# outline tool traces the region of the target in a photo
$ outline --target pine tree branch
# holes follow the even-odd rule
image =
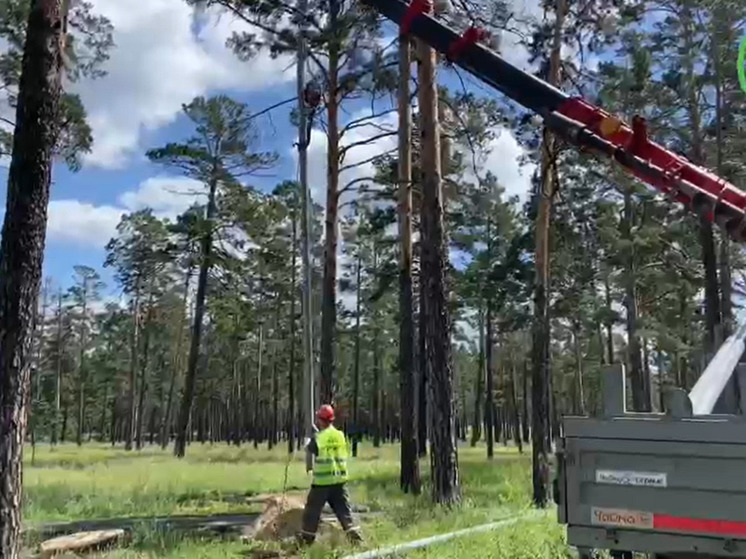
[[[398,131],[391,130],[370,137],[356,142],[353,142],[340,148],[340,160],[343,161],[345,156],[348,152],[354,148],[368,145],[382,139],[396,135]]]
[[[397,148],[394,148],[385,152],[377,154],[376,155],[356,163],[343,166],[340,169],[340,173],[354,168],[374,162],[378,159],[387,155],[394,154],[397,150]]]
[[[380,125],[368,121],[381,118],[389,114],[398,112],[398,109],[394,108],[393,109],[389,109],[379,112],[371,114],[352,120],[345,125],[340,132],[340,138],[344,137],[344,134],[354,129],[367,126],[372,126],[381,129]]]

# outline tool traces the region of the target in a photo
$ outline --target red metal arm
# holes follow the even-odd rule
[[[451,45],[448,52],[447,57],[450,61],[456,60],[463,51],[470,46],[484,41],[489,37],[489,33],[483,28],[472,26],[465,31],[458,40],[454,41]]]
[[[653,165],[664,172],[664,177],[654,177],[630,169],[637,177],[665,193],[673,195],[677,200],[690,205],[697,195],[704,195],[712,203],[705,217],[711,221],[715,218],[713,214],[719,204],[727,204],[743,214],[746,209],[746,194],[733,185],[647,138],[646,120],[638,116],[633,119],[631,126],[625,125],[621,120],[581,99],[570,98],[558,108],[557,112],[585,126],[591,131],[617,147],[636,157]],[[682,190],[680,186],[682,182],[694,187],[694,191],[687,192],[686,188]]]
[[[409,34],[413,20],[420,15],[431,13],[433,8],[432,0],[412,0],[408,6],[404,16],[400,24],[400,34],[405,35]]]
[[[746,242],[746,194],[733,185],[658,144],[648,139],[645,120],[636,116],[630,125],[581,99],[570,97],[553,86],[513,66],[491,50],[480,45],[489,36],[478,27],[471,27],[459,37],[455,32],[432,17],[432,0],[413,0],[408,4],[403,0],[364,0],[399,25],[402,34],[413,33],[454,62],[514,100],[543,117],[546,125],[581,147],[587,147],[616,161],[637,178],[679,201],[706,218],[723,226],[735,240]]]

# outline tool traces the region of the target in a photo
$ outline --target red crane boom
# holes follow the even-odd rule
[[[412,34],[446,56],[453,62],[522,105],[543,117],[545,125],[571,143],[614,160],[639,179],[687,206],[693,211],[722,226],[735,241],[746,241],[746,194],[732,184],[648,138],[645,118],[635,116],[631,125],[578,97],[572,97],[534,76],[515,67],[482,43],[488,33],[478,27],[471,27],[460,35],[431,16],[432,4],[430,0],[413,0],[408,4],[399,0],[363,0],[399,26],[402,34]]]

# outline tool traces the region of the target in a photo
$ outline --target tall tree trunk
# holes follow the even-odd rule
[[[584,391],[583,368],[583,362],[580,337],[581,333],[580,325],[578,321],[573,321],[573,344],[576,364],[575,369],[575,375],[573,395],[573,413],[576,415],[586,415],[586,408]]]
[[[63,352],[62,343],[63,321],[63,297],[61,289],[58,294],[57,324],[56,339],[56,374],[55,391],[54,414],[54,419],[51,437],[51,446],[56,445],[61,424],[62,383],[63,375]]]
[[[295,404],[296,352],[296,301],[297,297],[296,288],[297,246],[297,198],[293,202],[291,219],[292,221],[292,246],[291,269],[290,302],[290,315],[289,319],[290,329],[289,334],[290,338],[290,342],[288,374],[288,405],[286,422],[287,426],[286,430],[287,432],[288,452],[291,453],[295,451],[295,441],[294,430],[296,426],[295,417]]]
[[[16,112],[12,155],[9,169],[5,216],[0,244],[0,408],[3,412],[0,422],[0,558],[19,559],[21,544],[22,462],[24,441],[26,436],[28,396],[30,385],[30,352],[41,279],[54,145],[58,136],[61,86],[61,46],[65,44],[66,19],[62,0],[40,0],[30,4]]]
[[[69,403],[66,398],[63,403],[62,414],[62,421],[60,431],[60,442],[63,443],[65,442],[67,433],[68,415],[69,409]]]
[[[270,430],[268,441],[268,445],[271,450],[278,442],[279,422],[278,412],[279,408],[279,342],[281,338],[280,331],[280,320],[283,300],[281,296],[277,296],[276,308],[275,325],[273,330],[274,336],[274,347],[272,361],[271,395]]]
[[[457,446],[455,434],[455,418],[451,345],[451,327],[446,288],[447,254],[443,218],[444,211],[440,167],[440,150],[438,112],[438,100],[435,76],[436,70],[436,52],[423,42],[419,40],[419,100],[422,141],[421,145],[422,189],[421,230],[423,288],[426,294],[425,314],[426,360],[428,375],[428,394],[432,410],[430,414],[431,462],[431,477],[432,497],[434,502],[447,504],[459,502],[461,498]]]
[[[241,444],[241,415],[243,395],[242,378],[240,370],[240,350],[239,346],[242,335],[239,315],[237,312],[234,316],[233,337],[231,353],[232,357],[232,413],[229,418],[232,428],[230,437],[230,441],[238,448]]]
[[[416,376],[414,358],[414,331],[412,265],[412,120],[410,100],[411,56],[411,41],[403,36],[399,42],[399,74],[398,107],[399,112],[398,167],[399,193],[398,219],[400,243],[399,300],[400,335],[399,340],[400,403],[401,446],[400,463],[400,487],[406,493],[420,494],[421,488],[416,431],[415,427],[416,419],[415,398]]]
[[[532,332],[532,414],[532,471],[534,504],[544,508],[549,502],[549,468],[551,447],[549,425],[551,388],[549,362],[550,329],[549,302],[550,272],[549,268],[550,256],[549,249],[550,223],[557,179],[555,138],[546,127],[542,131],[541,154],[541,183],[535,229],[535,259],[536,273],[534,299],[534,316]],[[560,85],[562,37],[566,12],[565,0],[558,0],[556,7],[552,50],[550,55],[548,81],[552,85]]]
[[[360,373],[361,355],[361,301],[362,297],[361,282],[362,259],[360,248],[358,249],[356,268],[356,307],[355,330],[354,362],[353,367],[353,424],[354,428],[352,442],[352,453],[353,457],[357,457],[358,449],[358,445],[361,435],[361,428],[359,418]]]
[[[258,448],[259,440],[261,436],[261,426],[262,416],[261,418],[262,395],[261,391],[262,385],[263,353],[264,346],[263,331],[263,324],[260,323],[259,328],[257,355],[256,390],[254,398],[254,405],[253,428],[254,432],[253,443],[255,449]]]
[[[723,26],[728,27],[729,16],[726,4],[716,4],[713,8],[713,23],[715,27],[713,34],[712,46],[713,50],[712,57],[714,62],[715,102],[716,154],[716,170],[718,175],[723,177],[725,173],[723,164],[724,152],[723,129],[727,120],[728,110],[728,96],[724,94],[724,78],[722,68],[721,39],[726,39],[719,32]],[[732,280],[730,260],[730,242],[727,235],[721,235],[719,260],[720,278],[721,309],[723,328],[723,339],[727,338],[731,333],[733,326]]]
[[[36,440],[36,430],[38,423],[34,417],[34,412],[39,410],[42,395],[41,390],[42,375],[44,352],[44,339],[47,314],[49,307],[49,298],[51,286],[51,278],[47,278],[44,283],[42,290],[42,298],[41,313],[35,313],[34,331],[36,335],[36,353],[33,364],[31,373],[33,386],[31,396],[31,405],[29,411],[29,428],[31,429],[32,447],[32,452],[35,456]]]
[[[85,408],[85,364],[86,342],[86,325],[88,308],[87,307],[87,300],[86,287],[87,279],[83,278],[83,299],[81,313],[81,321],[80,342],[77,377],[78,377],[78,422],[76,434],[76,445],[81,447],[84,428]]]
[[[667,382],[666,375],[667,377],[667,372],[665,368],[663,352],[660,347],[656,347],[656,365],[658,372],[658,403],[660,412],[665,410],[664,394],[666,389]]]
[[[117,413],[117,398],[112,398],[111,403],[111,409],[110,432],[110,442],[112,447],[116,444],[118,432],[117,427],[119,423],[119,417]]]
[[[530,439],[530,420],[529,405],[528,380],[529,376],[528,363],[527,360],[524,364],[522,379],[522,396],[523,412],[522,435],[522,439],[524,443],[528,443]]]
[[[163,415],[160,430],[160,445],[164,450],[169,443],[172,424],[172,415],[173,399],[177,376],[181,372],[182,362],[182,349],[184,338],[184,332],[188,315],[188,297],[193,268],[190,262],[187,266],[185,274],[184,285],[184,293],[182,301],[182,307],[183,311],[180,316],[176,340],[176,346],[171,357],[171,366],[168,393],[166,405],[166,409]]]
[[[98,436],[97,438],[98,442],[103,443],[105,439],[106,435],[106,411],[109,404],[109,384],[108,379],[104,385],[104,397],[101,401],[101,412],[99,424]]]
[[[427,395],[428,374],[427,361],[427,341],[425,333],[426,329],[425,299],[426,295],[422,273],[422,258],[420,249],[420,265],[418,281],[419,285],[418,303],[417,358],[417,430],[418,452],[419,456],[423,457],[427,455],[428,432],[427,410],[428,406]]]
[[[134,290],[132,317],[132,331],[130,341],[130,357],[127,394],[129,408],[127,422],[127,430],[125,434],[125,450],[132,450],[135,427],[137,422],[137,408],[135,396],[136,388],[136,375],[138,358],[140,317],[141,278],[138,276],[135,283]]]
[[[147,383],[147,373],[149,361],[150,344],[152,331],[152,322],[154,306],[154,290],[155,272],[150,281],[149,292],[144,330],[143,349],[140,358],[140,376],[138,384],[138,410],[137,417],[138,419],[135,430],[135,446],[139,451],[142,447],[142,432],[144,419],[145,399],[148,388]]]
[[[374,308],[373,315],[373,339],[372,343],[373,363],[373,391],[372,396],[373,430],[373,446],[376,448],[380,447],[382,422],[381,417],[381,359],[380,336],[380,316],[377,308]],[[374,240],[373,245],[373,265],[374,275],[377,271],[378,261],[378,248]]]
[[[521,421],[517,398],[517,392],[516,369],[515,364],[513,361],[510,365],[510,395],[513,425],[513,437],[516,445],[520,453],[523,453],[523,449],[521,437]]]
[[[611,288],[610,286],[609,273],[604,274],[604,288],[606,307],[609,317],[605,323],[606,333],[606,338],[608,361],[609,365],[614,363],[613,322],[611,318],[612,306]]]
[[[207,229],[201,240],[201,260],[200,264],[195,305],[195,314],[185,380],[184,392],[180,408],[176,432],[176,439],[174,447],[174,456],[181,458],[185,456],[192,405],[194,397],[197,369],[199,358],[206,298],[208,275],[211,265],[212,239],[213,235],[212,224],[216,211],[216,193],[218,184],[217,169],[210,183],[206,213]]]
[[[479,350],[477,374],[474,390],[474,415],[471,442],[471,446],[474,448],[481,437],[483,419],[482,414],[482,403],[484,395],[485,379],[485,325],[484,312],[480,307],[479,312]]]
[[[324,269],[322,292],[322,313],[320,363],[320,402],[330,404],[334,403],[335,381],[336,325],[337,233],[340,161],[339,144],[340,138],[338,116],[340,99],[338,79],[341,49],[339,39],[338,19],[340,7],[339,0],[329,0],[329,20],[328,27],[333,35],[328,47],[328,61],[327,130],[327,194],[326,203]]]
[[[649,391],[645,385],[642,362],[640,338],[637,332],[638,320],[636,260],[632,236],[633,207],[632,188],[628,183],[624,193],[624,207],[621,231],[622,238],[626,240],[624,279],[626,318],[627,327],[630,380],[634,412],[650,411],[651,405],[649,398]]]
[[[699,218],[699,233],[704,271],[705,311],[706,332],[705,343],[705,353],[711,357],[722,340],[720,298],[718,280],[717,258],[712,223],[703,216]],[[693,16],[688,2],[682,2],[681,22],[683,45],[687,53],[682,58],[687,90],[687,109],[689,120],[689,130],[691,137],[691,148],[690,159],[697,165],[705,164],[703,146],[699,100],[699,81],[695,75],[694,57],[693,53],[697,51],[695,44]]]
[[[651,404],[651,412],[653,409],[653,390],[651,370],[650,364],[649,343],[646,337],[641,338],[642,346],[643,374],[644,381],[647,393],[647,397]]]
[[[491,459],[494,455],[495,412],[494,391],[494,361],[493,357],[494,343],[492,311],[493,304],[491,297],[487,297],[487,304],[485,324],[486,334],[485,340],[486,370],[485,413],[485,424],[487,448],[487,457]]]

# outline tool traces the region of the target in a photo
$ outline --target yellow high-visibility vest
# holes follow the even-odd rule
[[[318,454],[315,460],[313,475],[313,484],[321,486],[333,485],[343,483],[348,480],[347,464],[348,452],[346,439],[343,433],[332,426],[330,426],[316,434],[316,445],[318,449]]]

